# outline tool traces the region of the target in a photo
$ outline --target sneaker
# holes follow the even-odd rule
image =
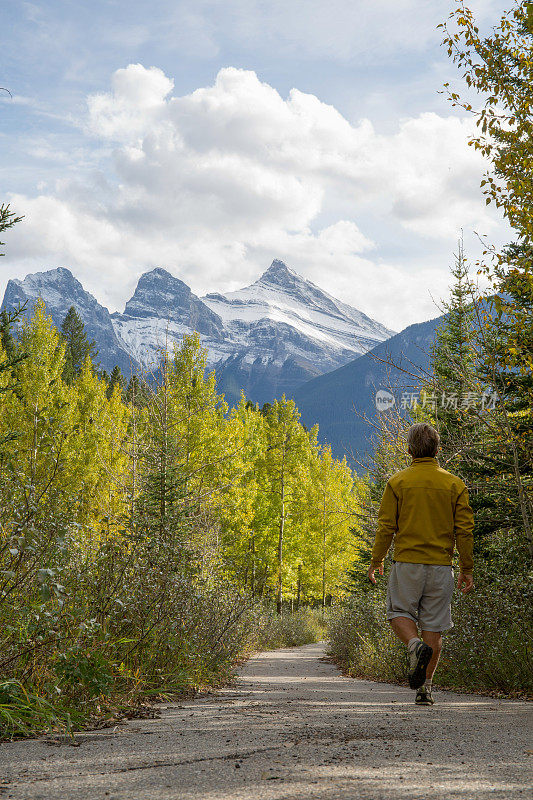
[[[411,689],[417,689],[424,684],[426,677],[426,669],[428,664],[431,659],[434,650],[424,642],[420,642],[413,651],[409,655],[409,660],[410,664],[408,674],[409,685]]]
[[[423,705],[433,705],[435,701],[432,696],[432,689],[425,686],[421,686],[417,691],[415,701],[416,704]]]

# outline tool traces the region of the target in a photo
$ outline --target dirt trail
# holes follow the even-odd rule
[[[197,798],[201,800],[334,800],[409,800],[506,798],[530,798],[533,781],[533,706],[525,703],[438,691],[435,707],[415,707],[411,690],[389,685],[344,678],[334,666],[322,660],[323,644],[264,653],[250,660],[240,671],[237,685],[204,698],[164,707],[159,719],[133,721],[116,729],[75,735],[74,746],[43,739],[0,745],[0,798],[38,800],[168,800],[176,798]]]

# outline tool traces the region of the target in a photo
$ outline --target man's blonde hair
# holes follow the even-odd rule
[[[440,443],[440,437],[436,429],[427,423],[419,423],[410,427],[407,434],[407,441],[411,454],[414,458],[431,457],[435,457]]]

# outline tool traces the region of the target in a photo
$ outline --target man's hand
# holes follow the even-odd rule
[[[377,582],[375,576],[375,568],[371,566],[370,566],[368,570],[368,577],[370,581],[374,584],[378,583]],[[383,563],[381,563],[378,569],[380,575],[383,576]]]
[[[458,581],[457,586],[458,590],[465,594],[469,593],[474,587],[473,576],[470,574],[466,574],[460,573],[458,577]]]

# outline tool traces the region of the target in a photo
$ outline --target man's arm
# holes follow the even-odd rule
[[[454,512],[454,530],[456,547],[459,553],[459,559],[460,573],[458,582],[458,586],[465,594],[473,588],[472,570],[473,568],[473,533],[474,521],[473,512],[469,502],[469,496],[466,486],[460,493],[457,499]]]
[[[375,583],[374,572],[377,568],[383,574],[382,562],[386,554],[390,547],[394,535],[397,530],[398,508],[398,499],[388,481],[382,498],[378,515],[378,526],[374,543],[371,562],[368,573],[371,581]]]

